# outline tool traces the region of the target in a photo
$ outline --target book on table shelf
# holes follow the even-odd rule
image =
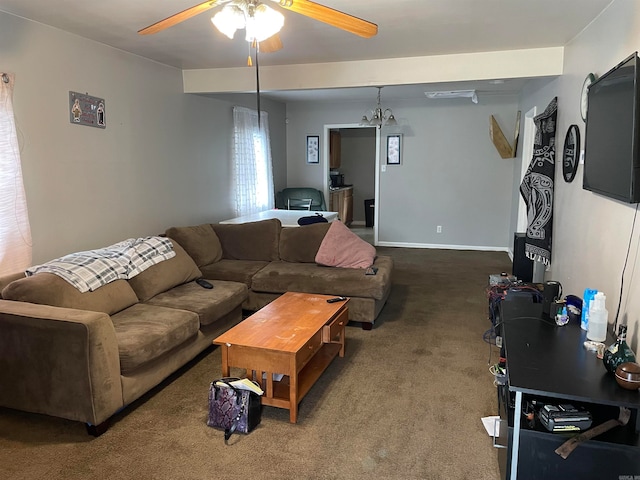
[[[247,378],[242,379],[228,382],[231,386],[240,390],[248,390],[253,392],[259,395],[263,395],[264,391],[258,385]],[[218,381],[215,386],[225,386],[226,384],[222,382]]]

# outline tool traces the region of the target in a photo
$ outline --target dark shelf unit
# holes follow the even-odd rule
[[[640,476],[640,419],[638,413],[640,406],[640,393],[621,389],[596,355],[582,347],[587,335],[578,325],[556,326],[552,320],[542,315],[542,304],[533,302],[533,297],[518,295],[511,297],[507,294],[506,298],[500,305],[500,324],[507,361],[508,384],[498,387],[498,404],[500,416],[500,435],[495,441],[499,449],[498,458],[502,479],[532,479],[577,478],[583,480],[609,478],[615,479]],[[546,430],[536,416],[534,427],[530,426],[520,411],[530,400],[543,404],[570,403],[591,412],[594,426],[612,418],[617,418],[620,406],[632,409],[631,419],[625,427],[619,426],[578,446],[567,459],[562,459],[554,450],[577,433],[553,433]],[[606,344],[615,341],[609,334]]]

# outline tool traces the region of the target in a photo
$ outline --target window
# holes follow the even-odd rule
[[[32,262],[31,234],[26,201],[23,183],[19,149],[17,139],[12,100],[14,81],[14,75],[2,73],[0,77],[0,275],[17,272],[28,268]]]
[[[267,112],[262,112],[259,126],[257,111],[242,107],[234,107],[233,111],[234,117],[233,159],[232,200],[235,206],[235,216],[242,216],[274,208],[274,194],[271,153],[269,135],[268,116]]]

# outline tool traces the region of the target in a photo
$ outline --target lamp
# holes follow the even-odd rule
[[[282,28],[284,24],[284,16],[279,12],[261,3],[257,0],[236,0],[225,6],[211,18],[212,24],[222,33],[231,39],[234,37],[236,30],[245,28],[246,32],[245,39],[249,42],[260,42],[267,39],[279,32]]]
[[[383,87],[378,87],[377,105],[376,108],[370,111],[371,115],[372,115],[370,121],[366,114],[364,114],[360,122],[360,126],[375,126],[379,128],[384,124],[386,126],[394,126],[398,124],[390,108],[383,109],[381,105],[381,91]]]

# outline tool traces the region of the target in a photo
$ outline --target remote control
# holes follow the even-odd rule
[[[347,298],[342,296],[338,297],[332,298],[331,299],[327,299],[327,303],[334,303],[343,301],[347,300]]]
[[[213,285],[205,279],[200,278],[195,280],[197,284],[204,288],[208,289],[212,289],[213,287]]]

